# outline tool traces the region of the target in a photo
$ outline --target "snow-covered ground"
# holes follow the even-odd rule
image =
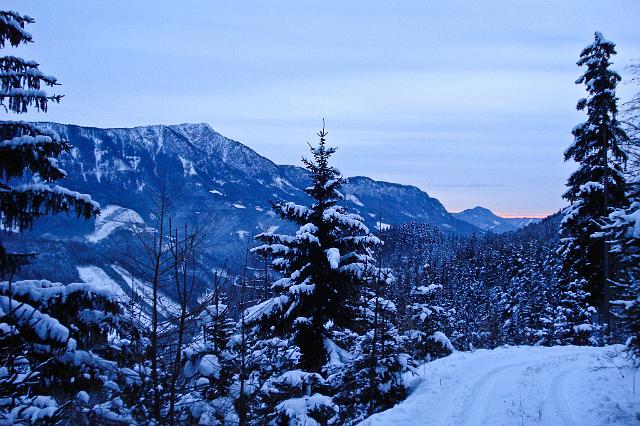
[[[129,311],[128,313],[139,319],[142,323],[147,325],[151,323],[151,317],[148,311],[142,303],[131,303],[131,296],[124,291],[103,269],[95,266],[77,266],[76,268],[78,271],[80,278],[83,282],[95,285],[98,287],[107,287],[117,295],[118,300],[126,306]]]
[[[635,370],[630,368],[620,345],[601,348],[568,346],[564,347],[511,347],[492,350],[478,350],[472,353],[457,353],[419,367],[414,390],[406,400],[391,409],[375,415],[360,424],[365,425],[549,425],[593,426],[598,425],[640,425],[640,377],[635,378]],[[634,394],[634,378],[637,382]]]
[[[153,300],[153,288],[151,283],[141,280],[133,276],[130,272],[119,266],[114,264],[110,266],[123,280],[137,296],[142,301],[149,302]],[[172,300],[173,299],[161,291],[158,291],[158,303],[160,315],[167,317],[173,317],[179,315],[180,311],[180,305]]]
[[[108,205],[103,208],[99,215],[95,220],[95,228],[93,233],[87,236],[88,240],[93,243],[96,243],[104,239],[117,229],[125,227],[132,227],[136,226],[140,227],[144,227],[144,221],[138,213],[130,209],[114,205]]]

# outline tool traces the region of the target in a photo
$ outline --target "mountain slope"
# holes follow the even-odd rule
[[[164,172],[171,194],[185,200],[191,205],[199,204],[198,211],[207,212],[220,209],[235,212],[243,206],[248,210],[261,211],[255,207],[267,208],[269,200],[307,201],[307,197],[303,190],[309,183],[306,171],[299,167],[277,165],[244,145],[218,134],[206,124],[188,124],[169,126],[151,126],[128,129],[100,129],[58,124],[46,124],[71,141],[74,146],[71,156],[62,159],[62,164],[70,174],[64,185],[87,192],[103,204],[108,203],[136,210],[144,218],[150,208],[145,190],[157,190]],[[475,228],[452,217],[439,202],[416,187],[376,181],[363,177],[348,178],[344,191],[347,205],[363,216],[370,226],[375,226],[380,209],[386,223],[400,223],[410,220],[421,220],[452,231],[463,233],[477,232]],[[267,221],[268,213],[261,213],[255,222]]]
[[[453,217],[471,224],[485,231],[490,231],[496,233],[500,233],[512,231],[522,228],[530,224],[535,223],[540,221],[540,219],[534,218],[503,218],[494,214],[493,212],[488,209],[479,206],[474,208],[465,210],[457,213],[452,213]]]
[[[79,279],[75,266],[88,266],[100,268],[114,280],[123,285],[122,275],[115,272],[113,264],[124,264],[123,246],[134,251],[129,257],[136,255],[130,227],[154,227],[158,194],[164,180],[171,203],[170,214],[177,223],[210,224],[210,231],[201,253],[201,264],[204,272],[223,267],[238,271],[244,252],[253,235],[265,229],[279,227],[286,230],[290,225],[279,220],[269,208],[270,202],[280,200],[308,203],[309,199],[303,189],[310,184],[307,171],[299,167],[276,164],[240,143],[224,137],[205,124],[158,125],[132,128],[104,129],[49,123],[39,123],[56,131],[73,145],[72,151],[59,160],[69,176],[62,183],[68,188],[89,194],[103,206],[102,217],[88,223],[59,217],[46,219],[36,224],[34,231],[10,242],[16,246],[40,246],[45,250],[56,247],[57,252],[45,255],[46,261],[38,261],[24,273],[32,278],[49,273],[58,265],[59,279]],[[477,227],[452,217],[438,201],[416,187],[376,181],[365,177],[348,178],[343,188],[345,203],[352,212],[360,214],[370,228],[413,221],[429,223],[444,230],[465,234],[480,232]]]

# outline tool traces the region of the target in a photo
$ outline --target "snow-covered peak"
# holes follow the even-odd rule
[[[452,213],[453,216],[459,219],[469,223],[485,231],[489,231],[499,233],[514,231],[530,224],[541,221],[537,218],[504,218],[496,215],[490,210],[481,206],[477,206],[458,213]]]

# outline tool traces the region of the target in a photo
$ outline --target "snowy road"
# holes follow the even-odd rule
[[[618,355],[622,347],[593,348],[587,347],[512,347],[493,350],[479,350],[472,353],[458,353],[419,367],[419,382],[411,395],[402,403],[391,409],[373,416],[360,425],[434,425],[469,425],[551,425],[556,426],[615,425],[640,425],[640,382],[635,395],[633,391],[634,371],[627,367],[624,357]]]

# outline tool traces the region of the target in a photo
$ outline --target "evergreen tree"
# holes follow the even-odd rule
[[[121,310],[115,293],[108,289],[85,283],[60,284],[42,280],[0,282],[0,424],[25,424],[55,422],[64,419],[65,424],[86,424],[108,418],[131,421],[131,413],[120,398],[120,389],[115,383],[125,381],[129,375],[125,364],[119,364],[116,355],[125,350],[131,341],[125,343],[119,338],[123,333],[123,325],[120,319]]]
[[[436,299],[436,294],[442,291],[442,286],[438,284],[431,284],[414,286],[410,293],[412,301],[410,305],[412,324],[412,329],[408,330],[407,333],[411,339],[411,346],[413,349],[413,356],[418,359],[430,360],[448,355],[454,350],[453,346],[446,334],[449,327],[449,319],[446,311],[444,307],[440,306]]]
[[[412,355],[418,359],[446,355],[450,350],[442,333],[449,338],[453,346],[460,349],[491,348],[505,344],[554,344],[554,321],[560,298],[557,294],[558,258],[556,251],[558,243],[559,215],[555,215],[539,223],[513,233],[466,236],[444,235],[441,231],[418,224],[407,224],[392,228],[385,236],[385,252],[394,267],[394,275],[401,277],[393,283],[392,300],[401,312],[401,302],[405,307],[406,313],[399,315],[400,331],[412,340],[408,346],[413,350]]]
[[[608,236],[613,240],[612,251],[616,253],[620,260],[620,273],[616,276],[617,292],[621,299],[615,302],[619,308],[617,312],[630,336],[627,342],[629,349],[640,360],[640,175],[630,181],[629,190],[630,205],[625,209],[619,209],[611,213],[611,222],[608,228]]]
[[[74,211],[79,216],[89,218],[98,214],[99,206],[86,195],[80,194],[59,186],[51,186],[47,184],[65,177],[65,173],[57,164],[57,156],[70,149],[69,143],[61,139],[56,133],[23,121],[0,121],[0,220],[4,229],[20,231],[31,228],[34,219],[43,215]],[[43,73],[36,62],[13,56],[2,56],[0,60],[0,103],[6,111],[18,114],[26,113],[30,107],[46,113],[48,102],[60,102],[61,95],[48,95],[41,87],[57,85],[56,79]],[[32,42],[32,37],[25,29],[25,25],[34,22],[32,18],[14,12],[0,11],[0,48],[5,48],[7,44],[15,47]],[[11,274],[28,261],[33,256],[29,254],[8,253],[0,241],[0,274]]]
[[[250,309],[249,317],[258,322],[258,334],[263,338],[276,336],[290,341],[290,345],[299,348],[300,356],[295,374],[286,372],[276,380],[280,387],[291,383],[289,395],[280,389],[276,393],[275,423],[294,418],[287,414],[291,404],[281,401],[289,396],[302,406],[326,402],[322,407],[314,406],[308,413],[321,413],[315,421],[323,423],[325,414],[333,409],[326,398],[314,397],[313,390],[322,388],[324,384],[316,377],[336,354],[337,346],[330,338],[336,330],[352,328],[356,314],[356,298],[369,270],[375,263],[370,250],[381,241],[371,234],[358,215],[348,213],[344,207],[336,204],[343,198],[339,190],[343,182],[338,170],[329,165],[329,160],[335,149],[326,146],[326,133],[324,129],[318,133],[320,140],[319,145],[311,149],[313,160],[302,159],[310,174],[312,185],[305,190],[312,199],[311,207],[289,203],[274,203],[273,208],[284,219],[297,224],[299,228],[295,235],[282,235],[269,232],[259,234],[256,238],[265,243],[253,250],[272,259],[273,268],[283,274],[282,278],[273,283],[274,297]],[[293,380],[293,375],[298,378],[303,377],[304,387],[300,379]]]
[[[191,344],[187,346],[183,352],[184,363],[183,374],[188,383],[188,391],[183,394],[177,405],[179,413],[179,419],[181,423],[220,424],[237,423],[238,419],[234,406],[234,400],[231,396],[231,387],[233,383],[233,376],[236,369],[237,354],[232,347],[232,340],[236,322],[231,317],[225,294],[219,287],[219,278],[216,274],[213,290],[202,296],[200,302],[202,312],[198,315],[197,328],[201,330],[196,335]]]
[[[408,351],[408,338],[400,333],[397,327],[397,307],[388,297],[394,278],[389,270],[379,268],[377,276],[371,278],[361,293],[358,320],[360,333],[349,351],[355,359],[352,365],[344,366],[347,370],[341,380],[341,390],[335,399],[341,403],[340,424],[355,424],[376,412],[390,408],[407,396],[408,391],[404,377],[408,372],[413,372],[416,365]]]
[[[549,344],[552,334],[552,326],[554,317],[552,296],[554,287],[557,281],[555,256],[550,256],[551,248],[547,254],[544,249],[534,249],[533,246],[543,244],[539,241],[527,245],[531,251],[527,251],[526,264],[521,274],[521,294],[524,303],[520,307],[519,315],[521,319],[522,328],[520,332],[521,337],[516,343],[530,345]]]
[[[624,148],[628,155],[627,168],[627,172],[633,177],[640,175],[640,90],[634,94],[630,100],[623,104],[623,108],[621,112],[622,122],[629,138],[628,142]],[[630,81],[636,86],[640,86],[640,61],[630,65],[628,68],[634,75]]]
[[[109,342],[110,337],[117,336],[119,306],[112,293],[83,283],[64,285],[43,280],[12,282],[13,274],[32,258],[33,254],[9,253],[0,242],[0,275],[9,276],[9,281],[0,283],[0,390],[0,423],[20,424],[55,422],[66,416],[66,424],[96,421],[104,416],[128,421],[131,415],[120,399],[115,382],[125,370],[114,360],[113,353],[116,343]],[[90,197],[50,183],[65,177],[65,173],[57,164],[57,157],[70,149],[70,145],[55,133],[27,122],[0,120],[0,218],[2,229],[21,232],[32,227],[34,219],[49,214],[74,212],[79,217],[90,218],[98,213],[99,207]],[[48,95],[42,87],[57,85],[56,79],[41,72],[37,63],[13,56],[2,56],[0,60],[0,103],[8,113],[25,114],[31,107],[45,113],[49,102],[60,102],[61,95]],[[24,28],[34,20],[14,12],[0,11],[0,48],[31,43],[33,38]]]
[[[566,329],[559,334],[575,343],[585,341],[584,336],[573,339],[571,335],[589,333],[589,316],[587,302],[597,306],[607,333],[611,330],[609,310],[610,293],[609,280],[613,263],[608,253],[607,241],[602,235],[602,228],[612,210],[626,205],[625,186],[622,165],[626,157],[620,146],[628,138],[616,118],[617,108],[615,90],[620,78],[617,73],[609,69],[611,56],[615,54],[615,44],[604,39],[601,33],[596,32],[594,42],[583,50],[577,65],[587,68],[575,84],[585,84],[589,97],[578,101],[577,110],[587,110],[587,121],[573,128],[574,142],[565,152],[565,160],[575,160],[578,164],[578,168],[567,181],[568,189],[564,195],[571,205],[565,210],[561,228],[561,254],[564,261],[561,282],[561,318],[557,323]],[[576,309],[582,312],[568,312]]]

